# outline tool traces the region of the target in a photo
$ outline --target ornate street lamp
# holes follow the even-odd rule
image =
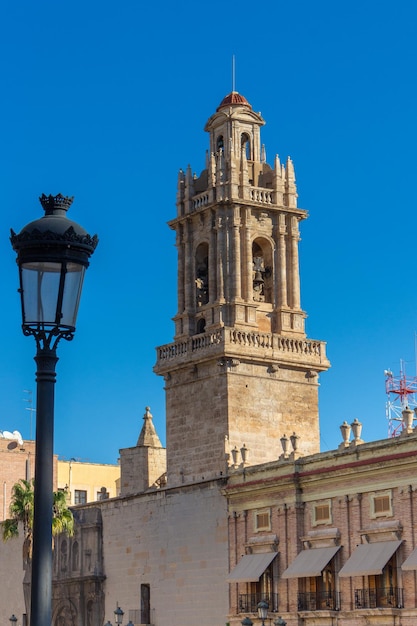
[[[269,605],[267,601],[262,600],[258,603],[257,608],[259,618],[262,620],[262,626],[265,626],[265,619],[267,619]]]
[[[17,617],[13,614],[12,615],[9,619],[10,623],[11,621],[11,626],[16,626],[17,621]]]
[[[287,622],[280,616],[275,620],[274,621],[274,625],[277,626],[286,626]]]
[[[123,621],[124,612],[119,606],[117,602],[117,607],[115,611],[114,610],[115,618],[115,622],[116,626],[120,626],[121,625]]]
[[[53,441],[55,368],[58,360],[56,349],[60,339],[72,340],[74,334],[84,275],[89,263],[89,258],[96,248],[98,241],[97,236],[91,237],[81,226],[65,217],[73,199],[59,195],[51,196],[42,195],[40,200],[45,212],[44,216],[28,224],[17,235],[12,229],[11,234],[12,247],[16,252],[19,271],[23,334],[34,336],[37,348],[35,359],[37,366],[36,379],[37,387],[36,443],[32,569],[31,586],[31,612],[30,623],[34,626],[49,626],[52,621],[52,518],[53,496]]]

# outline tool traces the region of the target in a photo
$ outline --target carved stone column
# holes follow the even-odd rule
[[[292,298],[291,307],[295,309],[300,309],[300,289],[299,266],[298,246],[299,236],[298,221],[296,217],[291,217],[291,231],[290,235],[291,255],[291,294]]]

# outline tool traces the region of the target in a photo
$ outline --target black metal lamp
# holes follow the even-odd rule
[[[10,623],[11,621],[11,626],[16,626],[17,621],[17,617],[13,614],[12,615],[9,619]]]
[[[124,611],[120,608],[118,604],[117,605],[115,612],[114,610],[115,618],[115,622],[116,626],[120,626],[121,625],[123,621]]]
[[[41,195],[40,201],[45,211],[45,216],[28,224],[17,235],[12,229],[11,234],[12,248],[16,251],[19,270],[23,334],[34,336],[37,348],[35,359],[37,366],[36,378],[37,389],[36,444],[32,567],[31,592],[31,613],[30,624],[52,624],[52,517],[53,495],[53,439],[55,370],[57,361],[56,348],[61,338],[71,341],[74,333],[84,274],[98,242],[97,236],[91,237],[81,226],[65,217],[73,199],[60,194],[54,196]]]
[[[242,626],[253,626],[253,622],[247,615],[241,622]]]
[[[265,619],[267,619],[268,612],[269,606],[268,602],[262,600],[258,603],[257,608],[259,618],[262,620],[262,626],[266,625],[265,624]]]
[[[287,622],[280,616],[275,620],[274,621],[274,625],[277,626],[286,626]]]

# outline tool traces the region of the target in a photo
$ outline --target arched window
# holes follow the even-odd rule
[[[197,334],[200,334],[205,332],[205,329],[206,323],[204,318],[202,318],[198,320],[197,325]]]
[[[253,271],[253,297],[254,301],[272,303],[273,301],[273,276],[272,249],[270,244],[267,240],[259,238],[253,242],[252,247]]]
[[[243,133],[241,136],[241,146],[245,151],[245,155],[247,160],[251,160],[251,147],[249,135],[247,133]]]
[[[74,571],[78,571],[79,569],[79,545],[77,541],[76,540],[73,544],[72,549],[72,570]]]
[[[202,243],[197,248],[195,258],[195,275],[196,297],[196,306],[199,307],[208,303],[209,297],[208,261],[208,243]]]
[[[217,139],[216,145],[217,151],[218,152],[222,150],[224,150],[224,140],[222,135],[220,135]]]

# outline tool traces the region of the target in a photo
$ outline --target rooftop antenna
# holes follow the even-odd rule
[[[232,92],[235,92],[235,56],[233,53],[232,58]]]
[[[36,408],[33,408],[33,403],[32,390],[25,390],[27,389],[23,390],[25,394],[29,394],[27,398],[23,398],[23,401],[28,403],[29,405],[30,406],[26,407],[25,406],[26,410],[30,411],[30,440],[32,440],[32,421],[33,413],[36,413]]]

